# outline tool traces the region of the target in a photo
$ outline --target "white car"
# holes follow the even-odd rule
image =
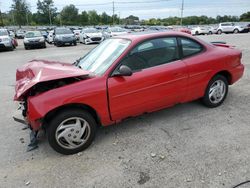
[[[21,39],[23,39],[25,35],[26,31],[21,30],[17,30],[19,31],[16,31],[16,38]]]
[[[104,34],[106,37],[107,38],[115,36],[124,35],[129,33],[127,30],[120,27],[108,27],[108,28],[104,30]]]
[[[207,27],[199,26],[195,26],[197,27],[193,27],[191,30],[191,34],[194,35],[200,35],[209,34],[209,29]]]
[[[77,29],[78,30],[73,30],[73,32],[75,36],[77,41],[79,41],[80,37],[81,30]]]
[[[208,32],[209,35],[214,34],[218,33],[217,32],[217,28],[219,27],[214,27],[210,26],[209,28],[208,26],[209,34]]]
[[[88,44],[93,43],[101,43],[104,39],[104,37],[102,33],[98,30],[94,28],[84,28],[86,29],[82,29],[81,34],[80,32],[79,39],[80,43]]]
[[[12,38],[11,38],[7,29],[0,29],[0,49],[6,49],[13,50],[15,47],[12,41]]]
[[[54,41],[54,30],[51,30],[51,32],[50,30],[46,39],[46,41],[50,44],[52,44]]]
[[[238,25],[234,24],[236,23],[228,22],[223,22],[225,23],[220,23],[218,28],[217,30],[217,34],[228,33],[233,33],[248,32],[248,31],[247,27]]]

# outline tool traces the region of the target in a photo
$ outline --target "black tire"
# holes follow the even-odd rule
[[[30,48],[27,46],[25,46],[25,50],[28,50]]]
[[[217,34],[221,35],[219,34],[222,34],[222,30],[218,30],[217,33]]]
[[[195,35],[199,35],[199,32],[197,31],[196,30]]]
[[[75,47],[77,44],[76,40],[73,44]]]
[[[212,31],[208,31],[210,32],[207,34],[212,35],[213,34]]]
[[[239,33],[239,30],[238,29],[234,29],[233,33],[235,34]]]
[[[209,82],[205,92],[205,94],[202,99],[203,104],[208,107],[210,108],[214,108],[219,106],[223,103],[227,96],[228,90],[228,81],[223,75],[219,75],[219,74],[215,76],[209,81]],[[211,86],[213,86],[213,84],[217,81],[222,81],[225,85],[225,91],[224,95],[222,99],[216,103],[213,103],[209,97],[209,94]]]
[[[11,51],[15,50],[14,49],[14,45],[13,45],[8,49]]]
[[[47,131],[48,135],[48,140],[50,145],[53,149],[59,153],[66,155],[69,155],[77,153],[82,151],[90,146],[94,139],[96,131],[96,127],[97,125],[95,120],[90,113],[84,110],[72,109],[68,110],[60,111],[49,123]],[[75,118],[73,117],[81,118],[85,120],[88,123],[89,127],[88,138],[84,144],[79,147],[72,149],[68,149],[61,146],[58,142],[56,138],[56,133],[57,129],[61,123],[69,118]]]
[[[46,48],[46,43],[44,43],[42,47],[45,48]]]

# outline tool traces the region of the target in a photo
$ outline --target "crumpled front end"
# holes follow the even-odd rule
[[[17,69],[16,74],[16,78],[15,93],[14,100],[19,101],[20,105],[19,109],[22,110],[22,115],[25,120],[18,119],[14,119],[22,123],[28,124],[32,130],[37,130],[41,127],[42,123],[42,119],[38,118],[35,119],[34,117],[40,117],[36,113],[35,109],[41,107],[33,107],[30,101],[32,97],[36,96],[47,91],[54,89],[80,81],[84,79],[88,78],[89,72],[85,71],[70,64],[57,62],[52,62],[40,60],[34,60],[30,62]]]

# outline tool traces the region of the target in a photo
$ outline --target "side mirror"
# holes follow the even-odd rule
[[[133,74],[131,69],[127,66],[125,65],[121,65],[118,70],[117,73],[114,74],[114,76],[131,76]]]

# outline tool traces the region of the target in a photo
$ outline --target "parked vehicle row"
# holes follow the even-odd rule
[[[216,27],[210,26],[196,26],[191,28],[191,31],[192,35],[197,35],[214,34],[219,34],[219,35],[223,33],[235,33],[233,34],[248,32],[250,31],[248,26],[246,25],[238,25],[234,23],[230,22],[224,22],[226,23],[221,23],[217,26]]]

